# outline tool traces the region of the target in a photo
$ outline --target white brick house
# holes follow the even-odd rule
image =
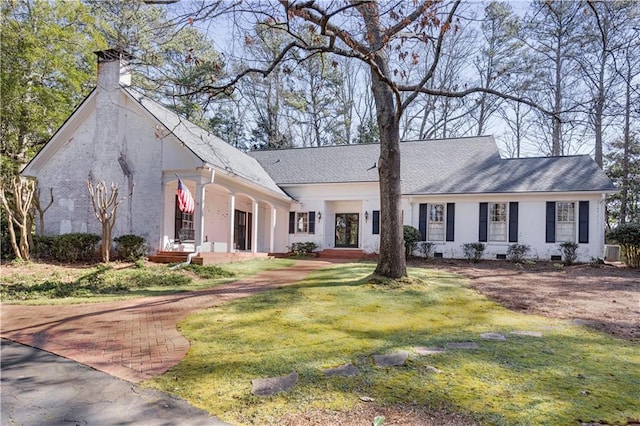
[[[86,186],[87,178],[117,183],[123,196],[133,187],[135,194],[121,205],[113,235],[136,234],[146,237],[152,252],[168,248],[190,250],[206,241],[211,251],[285,252],[291,243],[313,241],[322,249],[377,251],[380,230],[377,161],[380,146],[376,144],[266,151],[242,152],[131,88],[124,55],[114,51],[100,51],[98,85],[21,173],[38,179],[42,189],[54,188],[55,203],[45,215],[45,233],[101,232],[93,213]],[[471,138],[402,142],[402,206],[404,223],[418,228],[424,240],[435,243],[435,252],[444,257],[462,257],[462,243],[486,241],[485,258],[502,257],[511,243],[529,244],[532,257],[547,259],[560,254],[558,243],[565,240],[579,243],[579,261],[603,256],[604,234],[604,198],[616,188],[589,156],[515,159],[501,159],[492,136]],[[197,206],[191,216],[176,209],[177,175],[189,187]]]

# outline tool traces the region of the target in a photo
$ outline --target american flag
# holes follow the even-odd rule
[[[189,190],[186,185],[185,186],[179,178],[178,181],[178,186],[177,190],[178,202],[180,211],[187,213],[193,213],[195,205],[194,200]]]

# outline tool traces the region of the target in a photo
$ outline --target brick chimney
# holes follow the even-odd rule
[[[126,86],[131,86],[131,77],[129,61],[134,57],[123,49],[109,49],[105,50],[93,52],[97,55],[98,61],[98,75],[97,86],[102,89],[107,91],[119,88],[121,85]]]

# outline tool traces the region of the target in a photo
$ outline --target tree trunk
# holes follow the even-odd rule
[[[622,174],[622,182],[620,190],[620,203],[619,224],[625,224],[628,210],[629,180],[629,164],[631,131],[630,127],[631,111],[631,85],[633,75],[628,52],[627,54],[626,63],[627,67],[626,71],[625,110],[624,130],[623,141]]]
[[[380,252],[375,274],[394,279],[402,277],[407,275],[404,245],[401,203],[400,150],[400,140],[399,121],[394,102],[394,94],[388,85],[380,81],[377,75],[372,71],[372,86],[377,112],[377,119],[380,135],[380,154],[378,165],[380,192],[380,217],[381,221],[380,232]]]

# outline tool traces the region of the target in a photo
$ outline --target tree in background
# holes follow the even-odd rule
[[[104,41],[95,29],[95,20],[86,6],[78,2],[35,0],[17,0],[0,3],[1,18],[0,23],[0,50],[3,56],[0,66],[1,95],[0,110],[0,130],[1,176],[8,177],[15,174],[42,146],[92,88],[95,80],[95,57],[92,52],[104,48]]]
[[[30,260],[30,251],[29,246],[32,224],[30,213],[32,206],[33,197],[36,190],[36,182],[31,179],[27,179],[16,175],[11,178],[9,182],[3,178],[0,181],[0,202],[6,215],[10,240],[16,258],[22,260]],[[17,227],[19,234],[17,237],[15,230]]]

